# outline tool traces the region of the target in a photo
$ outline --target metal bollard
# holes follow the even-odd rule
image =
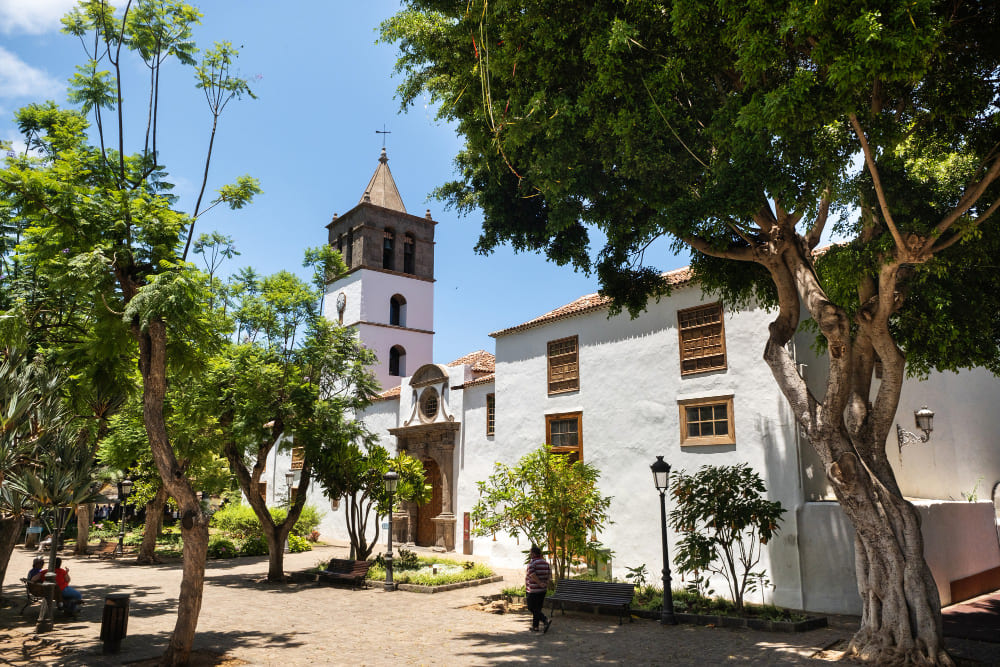
[[[121,641],[126,637],[130,594],[108,594],[105,599],[105,605],[103,611],[100,640],[104,642],[103,653],[115,653],[119,652]]]

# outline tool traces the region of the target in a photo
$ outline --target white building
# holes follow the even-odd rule
[[[400,449],[423,461],[435,494],[428,505],[407,507],[396,538],[419,545],[489,556],[497,566],[520,566],[527,546],[502,535],[471,538],[468,515],[479,496],[475,482],[486,479],[497,461],[511,464],[545,442],[600,469],[602,493],[612,496],[611,524],[599,538],[614,552],[614,574],[644,562],[652,573],[662,569],[658,501],[649,467],[659,454],[676,470],[746,462],[765,479],[769,497],[788,509],[778,537],[768,545],[762,564],[775,588],[768,595],[776,604],[815,611],[857,613],[861,605],[854,582],[853,531],[835,502],[811,446],[799,434],[786,403],[762,357],[763,337],[774,315],[759,308],[731,311],[702,293],[685,269],[666,274],[675,289],[634,320],[626,314],[609,317],[608,300],[590,294],[530,321],[494,333],[496,352],[478,351],[444,365],[431,364],[433,285],[433,220],[407,215],[383,156],[361,203],[329,225],[331,245],[344,248],[352,273],[328,288],[324,313],[358,327],[361,339],[379,355],[379,378],[388,389],[362,417],[390,450]],[[979,370],[906,383],[900,405],[900,416],[927,403],[937,414],[931,442],[897,450],[895,439],[887,444],[903,493],[920,498],[929,561],[944,603],[1000,586],[1000,554],[991,502],[967,503],[962,497],[981,477],[980,495],[986,499],[1000,478],[1000,453],[993,436],[1000,431],[1000,414],[990,408],[999,396],[997,379]],[[823,360],[811,355],[808,336],[799,336],[791,345],[804,375],[817,392],[824,386]],[[411,234],[417,261],[392,265],[388,240]],[[342,511],[330,511],[319,529],[326,537],[347,539]],[[268,462],[271,476],[282,479],[291,459],[281,456]],[[404,297],[404,316],[393,313],[396,296]],[[310,502],[330,508],[318,488]],[[670,553],[676,553],[676,535],[670,534]],[[912,422],[901,416],[903,429],[913,430]],[[402,360],[390,350],[405,349]]]

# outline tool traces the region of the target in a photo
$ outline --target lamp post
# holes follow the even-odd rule
[[[933,424],[934,412],[928,409],[926,405],[919,410],[914,411],[914,415],[916,427],[925,433],[922,437],[903,429],[897,424],[896,425],[898,446],[900,454],[903,446],[907,444],[924,443],[928,442],[930,438],[930,434],[933,430]]]
[[[650,467],[654,477],[654,484],[660,495],[661,517],[661,534],[663,557],[663,600],[661,614],[661,624],[676,624],[672,599],[671,580],[669,565],[667,535],[667,529],[665,505],[665,494],[668,488],[668,480],[671,466],[663,460],[663,456],[657,456],[655,461]]]
[[[390,470],[383,475],[385,489],[389,495],[388,526],[388,546],[385,559],[386,567],[386,579],[384,587],[385,591],[392,591],[396,589],[393,582],[393,562],[392,549],[393,527],[393,517],[394,495],[397,487],[399,475],[394,470]]]
[[[292,485],[294,481],[295,474],[293,471],[285,472],[286,488],[286,505],[291,506],[291,499]]]
[[[119,504],[121,512],[121,517],[118,543],[113,553],[113,556],[123,556],[123,544],[125,532],[125,502],[131,493],[134,483],[130,478],[126,477],[118,483]]]

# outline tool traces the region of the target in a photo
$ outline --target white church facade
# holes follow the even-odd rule
[[[762,355],[763,335],[774,315],[760,308],[732,310],[702,292],[685,269],[665,274],[674,290],[633,320],[626,313],[609,317],[609,301],[594,293],[533,319],[493,333],[495,352],[476,351],[456,360],[433,364],[433,219],[408,215],[394,183],[384,154],[359,204],[329,224],[329,243],[342,251],[351,271],[328,287],[323,309],[328,317],[356,327],[360,337],[379,357],[376,373],[385,391],[361,417],[390,451],[403,450],[422,461],[434,494],[429,504],[404,506],[395,537],[401,542],[487,557],[498,566],[520,567],[528,545],[505,536],[472,537],[468,517],[479,496],[476,483],[490,476],[495,462],[511,464],[543,443],[599,468],[601,493],[612,497],[611,523],[599,538],[613,552],[613,574],[644,563],[654,574],[662,568],[658,500],[649,467],[659,454],[676,470],[746,462],[764,478],[770,497],[788,509],[777,538],[768,545],[762,563],[774,587],[767,595],[777,605],[823,612],[857,613],[861,608],[855,583],[852,531],[832,495],[809,443],[801,435]],[[931,442],[897,449],[895,439],[887,444],[903,493],[919,499],[929,561],[944,603],[1000,585],[1000,551],[990,491],[1000,479],[1000,412],[990,409],[1000,395],[1000,382],[987,372],[979,370],[907,382],[899,408],[901,427],[914,430],[908,414],[926,404],[936,412]],[[814,392],[823,387],[822,360],[812,356],[807,335],[789,344]],[[348,539],[342,510],[334,510],[318,488],[310,487],[310,502],[328,511],[319,529],[326,538]],[[268,463],[271,499],[280,498],[285,472],[294,466],[288,454],[273,454]],[[979,479],[982,502],[968,503],[961,498]],[[674,533],[670,533],[670,554],[676,553]]]

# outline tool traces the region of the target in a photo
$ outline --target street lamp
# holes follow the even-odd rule
[[[295,474],[292,470],[285,473],[286,487],[286,503],[289,507],[291,504],[291,499],[292,485],[294,481]]]
[[[922,437],[903,429],[896,423],[898,447],[900,454],[903,446],[907,444],[924,443],[928,442],[930,438],[930,434],[933,430],[933,422],[934,412],[928,409],[926,405],[914,412],[915,423],[917,428],[925,433]]]
[[[661,624],[677,624],[673,606],[668,553],[666,514],[665,507],[665,494],[668,488],[668,480],[671,466],[663,460],[663,456],[657,456],[655,461],[650,467],[654,477],[654,484],[660,495],[661,515],[661,535],[663,555],[663,600],[661,614]]]
[[[383,475],[385,490],[389,493],[388,528],[388,546],[385,559],[386,567],[386,579],[384,587],[385,591],[391,591],[395,590],[395,586],[393,582],[393,562],[392,549],[393,527],[393,517],[394,495],[397,487],[399,475],[394,470],[390,470]]]
[[[132,492],[134,481],[127,477],[118,482],[119,505],[121,512],[120,530],[118,543],[113,553],[113,556],[123,556],[123,544],[125,532],[125,502]]]

